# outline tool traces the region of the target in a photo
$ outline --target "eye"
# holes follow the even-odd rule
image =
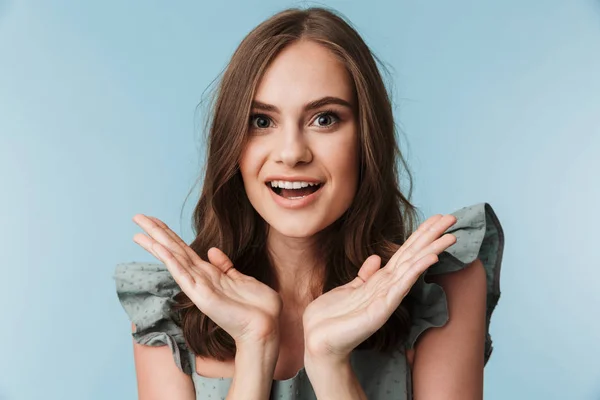
[[[329,128],[338,123],[339,123],[340,119],[337,113],[332,110],[327,110],[317,115],[317,117],[314,121],[319,123],[318,126],[324,128]]]
[[[315,120],[318,123],[317,126],[323,128],[330,128],[339,122],[340,118],[336,112],[332,110],[327,110],[318,114]],[[271,118],[263,114],[250,114],[249,119],[250,129],[267,129],[271,127],[270,124],[272,122]]]
[[[264,129],[268,128],[271,120],[268,116],[260,114],[251,114],[249,118],[249,123],[251,128]],[[259,125],[254,124],[255,120],[258,124]]]

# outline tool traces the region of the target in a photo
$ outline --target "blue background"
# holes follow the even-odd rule
[[[347,16],[391,71],[397,120],[403,131],[401,145],[416,177],[413,200],[425,215],[445,213],[480,202],[490,202],[502,222],[506,236],[501,285],[503,294],[490,325],[496,349],[485,371],[485,399],[600,399],[600,352],[598,231],[600,195],[600,2],[555,0],[482,2],[470,1],[328,1],[324,3],[272,1],[156,2],[112,1],[94,2],[0,1],[0,243],[1,259],[0,399],[133,399],[136,395],[130,326],[116,296],[112,275],[116,262],[156,260],[131,239],[140,230],[130,219],[136,212],[159,217],[191,242],[190,217],[200,185],[194,185],[204,160],[200,129],[204,122],[203,93],[225,65],[240,40],[258,23],[286,6],[328,5]]]

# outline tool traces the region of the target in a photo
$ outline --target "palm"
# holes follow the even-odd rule
[[[254,278],[237,272],[225,274],[219,271],[210,274],[207,270],[212,264],[201,261],[187,267],[194,279],[189,279],[176,268],[171,272],[178,284],[199,309],[234,338],[238,342],[243,339],[259,339],[269,335],[272,330],[281,310],[281,301],[277,292]]]
[[[304,315],[304,329],[311,332],[310,343],[306,342],[312,352],[318,354],[328,351],[332,351],[341,356],[348,354],[357,346],[382,326],[387,320],[396,307],[393,307],[395,300],[389,284],[385,282],[385,270],[380,270],[365,284],[356,288],[352,286],[346,285],[333,289],[314,300],[306,309]]]
[[[276,329],[282,304],[279,294],[268,286],[253,278],[237,271],[227,256],[217,248],[211,248],[208,253],[209,262],[203,260],[171,230],[161,221],[152,217],[147,217],[140,214],[134,217],[134,221],[148,233],[150,237],[140,234],[133,237],[135,241],[163,262],[181,289],[200,310],[225,331],[238,343],[242,341],[260,341],[271,335]]]
[[[380,268],[381,259],[377,256],[369,257],[359,271],[357,278],[347,284],[334,289],[317,298],[306,308],[303,318],[306,347],[311,355],[340,358],[346,358],[354,348],[383,326],[407,294],[418,278],[427,268],[437,262],[439,254],[456,242],[456,237],[451,234],[439,235],[456,222],[456,217],[435,215],[424,222],[406,241],[391,258],[384,268]]]

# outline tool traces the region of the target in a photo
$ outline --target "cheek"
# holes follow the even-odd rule
[[[258,153],[256,146],[249,144],[242,150],[239,161],[240,172],[241,172],[243,178],[249,178],[252,176],[256,176],[258,172],[258,162],[259,158],[257,153]]]
[[[245,190],[250,202],[254,204],[261,197],[262,184],[259,180],[259,177],[265,158],[264,146],[261,146],[257,143],[248,143],[242,151],[239,160],[239,164],[240,172]]]
[[[343,155],[343,160],[340,161],[340,166],[344,166],[345,179],[346,185],[352,199],[354,198],[358,185],[360,165],[360,153],[358,140],[356,139],[347,144],[347,148]]]
[[[323,166],[327,171],[332,184],[330,191],[330,202],[327,208],[332,217],[336,218],[351,205],[355,197],[358,186],[359,174],[359,164],[360,158],[359,149],[357,141],[353,135],[348,135],[348,137],[329,143],[325,146],[321,147],[318,156]]]
[[[339,141],[333,145],[326,147],[320,155],[320,159],[327,165],[330,172],[333,175],[333,179],[337,181],[343,180],[351,184],[351,178],[358,174],[359,164],[359,155],[358,146],[355,140],[349,138],[343,141]]]

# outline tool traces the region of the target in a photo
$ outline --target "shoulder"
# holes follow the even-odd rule
[[[482,262],[478,257],[462,269],[452,272],[427,277],[427,281],[439,284],[443,288],[446,295],[448,310],[448,320],[446,324],[429,332],[425,332],[417,343],[427,342],[435,343],[426,337],[437,336],[436,342],[440,345],[450,345],[457,340],[465,340],[465,336],[460,328],[468,328],[474,326],[480,326],[485,319],[487,284],[486,272]],[[416,348],[424,347],[415,344],[416,347],[407,350],[407,359],[412,368]],[[458,331],[455,336],[451,333]],[[444,335],[443,331],[450,332]],[[468,334],[466,340],[470,339]]]
[[[434,329],[430,332],[436,336],[441,345],[451,345],[458,342],[476,341],[479,334],[483,341],[485,330],[487,281],[485,269],[479,257],[461,269],[453,272],[431,276],[430,280],[442,287],[445,292],[448,310],[448,322],[443,326],[437,328],[438,334]]]
[[[490,203],[479,203],[459,209],[452,213],[458,221],[445,232],[453,234],[458,239],[455,243],[439,255],[439,261],[427,269],[411,289],[408,300],[411,322],[411,327],[406,347],[412,350],[423,337],[436,337],[443,341],[459,340],[460,333],[469,336],[468,327],[484,321],[485,337],[484,359],[486,363],[493,349],[491,337],[488,330],[491,317],[500,297],[500,274],[504,245],[504,233],[498,218]]]
[[[154,347],[169,346],[165,348],[150,354],[170,354],[178,368],[189,375],[191,374],[191,368],[190,361],[186,355],[188,350],[182,330],[172,312],[172,307],[175,302],[174,298],[181,290],[163,264],[130,262],[118,264],[115,269],[114,277],[117,296],[131,323],[132,331],[132,336],[136,344]],[[141,351],[142,347],[136,346]],[[144,351],[149,354],[149,349]]]
[[[433,282],[439,284],[445,291],[449,303],[464,303],[465,306],[471,301],[477,301],[485,298],[487,281],[485,268],[481,260],[478,258],[469,263],[462,269],[452,272],[441,274],[428,276],[427,281]],[[460,310],[468,311],[469,307],[464,307]]]

